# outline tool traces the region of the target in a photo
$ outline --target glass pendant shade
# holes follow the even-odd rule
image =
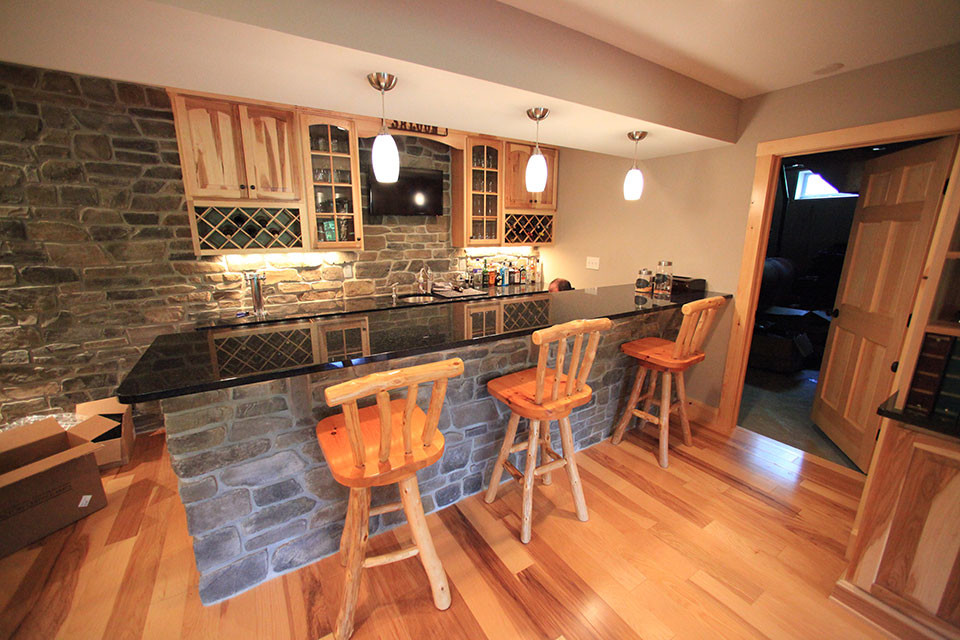
[[[639,200],[642,194],[644,186],[644,178],[640,169],[633,167],[626,174],[623,185],[623,195],[625,200],[630,201]]]
[[[374,141],[372,149],[372,163],[374,174],[379,183],[395,183],[398,179],[400,163],[398,148],[392,136],[384,131],[377,135]]]
[[[537,147],[534,152],[530,157],[526,166],[525,177],[525,186],[527,191],[531,193],[541,193],[545,190],[547,179],[547,164],[545,158]]]

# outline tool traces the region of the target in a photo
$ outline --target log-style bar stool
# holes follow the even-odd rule
[[[694,364],[703,360],[706,355],[700,350],[717,315],[726,302],[725,298],[717,296],[685,304],[681,309],[683,316],[680,330],[676,342],[654,337],[643,338],[622,344],[620,350],[639,361],[639,366],[625,412],[616,425],[612,438],[612,444],[619,444],[634,415],[641,419],[641,429],[644,422],[650,422],[659,426],[659,463],[662,468],[668,467],[669,415],[676,410],[680,418],[684,445],[692,446],[692,440],[686,406],[684,371]],[[648,371],[652,373],[647,391],[641,398],[640,394]],[[676,379],[677,402],[671,404],[672,377]],[[661,393],[659,403],[655,399],[657,373],[660,377]],[[650,413],[653,404],[658,404],[658,417]],[[642,410],[636,407],[641,401],[644,405]]]
[[[487,387],[490,394],[507,405],[512,411],[502,446],[484,499],[489,503],[496,498],[503,469],[507,470],[523,487],[521,530],[521,542],[530,542],[534,479],[541,476],[545,484],[550,484],[550,471],[565,467],[569,477],[578,520],[587,521],[588,515],[576,462],[569,416],[573,409],[590,401],[593,392],[585,382],[592,367],[602,331],[608,330],[613,324],[609,319],[578,320],[539,330],[532,334],[532,343],[539,346],[538,366],[488,381]],[[552,450],[550,440],[550,423],[553,419],[558,420],[563,456]],[[528,442],[513,444],[521,416],[529,421]],[[509,454],[526,450],[525,472],[521,473],[508,459]],[[558,342],[554,368],[547,368],[550,345]],[[574,339],[568,367],[564,374],[568,338]],[[541,465],[537,466],[538,443],[541,455]],[[584,348],[584,335],[588,338]]]
[[[351,636],[362,570],[419,555],[431,586],[435,606],[442,611],[450,606],[451,598],[447,580],[426,523],[415,472],[440,460],[444,450],[444,438],[437,428],[449,378],[461,375],[464,369],[462,359],[453,359],[370,375],[328,387],[324,393],[329,406],[343,405],[343,412],[320,421],[317,427],[317,438],[335,481],[350,488],[348,510],[340,544],[340,561],[346,568],[344,591],[334,633],[336,640],[345,640]],[[407,518],[415,544],[393,552],[371,557],[365,556],[369,532],[369,516],[396,511],[402,508]],[[398,483],[401,502],[370,508],[370,487]],[[434,382],[428,410],[425,414],[416,404],[418,384]],[[376,404],[358,410],[357,400],[376,395]],[[406,398],[390,399],[389,392],[406,386]]]

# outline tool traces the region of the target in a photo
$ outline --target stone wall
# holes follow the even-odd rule
[[[441,460],[417,473],[425,512],[435,511],[485,488],[506,427],[508,410],[486,392],[486,381],[504,374],[536,365],[537,352],[528,336],[480,344],[470,347],[315,374],[309,378],[279,380],[162,401],[169,452],[187,514],[189,535],[193,535],[201,599],[206,605],[227,598],[264,581],[333,553],[337,549],[345,515],[347,490],[335,482],[325,462],[315,436],[316,421],[330,414],[322,395],[327,386],[370,373],[453,357],[465,360],[464,375],[450,380],[439,426],[447,444]],[[678,309],[619,320],[603,338],[588,382],[594,392],[592,402],[573,411],[571,421],[577,450],[588,447],[609,436],[626,399],[636,363],[618,350],[623,342],[649,335],[675,335],[678,325]],[[371,517],[371,534],[405,522],[402,512]],[[374,505],[399,499],[394,486],[373,489]],[[421,384],[418,404],[426,410],[430,388]],[[560,449],[556,424],[552,422],[554,447]],[[514,463],[523,468],[517,453]]]
[[[335,299],[389,292],[392,282],[402,285],[401,292],[412,291],[416,272],[426,264],[441,275],[450,272],[463,252],[451,246],[450,217],[387,218],[364,227],[365,251],[359,252],[249,255],[198,259],[193,255],[171,110],[166,94],[161,88],[0,63],[0,406],[0,424],[22,415],[72,409],[74,403],[114,395],[117,384],[156,335],[191,329],[196,324],[230,316],[251,306],[240,272],[259,269],[268,273],[265,291],[268,313],[327,310]],[[431,167],[443,162],[440,150],[410,143],[405,158],[431,156]]]

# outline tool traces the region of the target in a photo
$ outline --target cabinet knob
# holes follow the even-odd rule
[[[240,189],[245,189],[247,185],[241,184],[239,186]]]
[[[255,190],[256,189],[255,185],[250,185],[249,189],[251,190]]]

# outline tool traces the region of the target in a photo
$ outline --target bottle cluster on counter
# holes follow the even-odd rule
[[[499,286],[534,284],[540,284],[542,276],[539,261],[536,257],[519,257],[515,260],[505,260],[495,261],[484,258],[469,258],[467,270],[470,278],[471,287],[484,288]]]

